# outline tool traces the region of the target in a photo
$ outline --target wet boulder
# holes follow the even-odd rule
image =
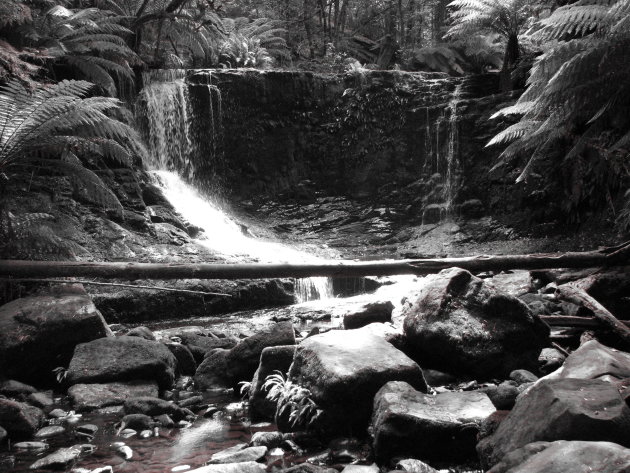
[[[186,376],[194,376],[197,367],[197,363],[191,351],[187,346],[180,343],[170,342],[164,343],[177,360],[177,368],[178,374]]]
[[[295,345],[295,334],[291,322],[281,322],[242,340],[235,346],[228,350],[222,350],[216,349],[209,353],[198,367],[194,377],[196,385],[201,389],[209,389],[213,387],[225,385],[237,388],[239,382],[251,380],[258,367],[262,351],[268,347],[288,345]]]
[[[406,381],[417,389],[426,392],[427,386],[420,367],[411,359],[382,338],[362,329],[356,330],[334,330],[308,338],[299,345],[289,375],[292,381],[311,391],[313,400],[325,413],[331,427],[363,429],[369,422],[374,397],[380,388],[390,381]]]
[[[506,455],[501,462],[491,469],[488,473],[588,473],[592,472],[605,473],[625,473],[630,471],[630,450],[612,442],[560,441],[553,442],[537,442],[529,444]]]
[[[410,457],[426,460],[461,460],[474,457],[476,440],[481,424],[495,409],[487,394],[477,391],[451,392],[438,393],[432,396],[418,391],[405,382],[389,382],[377,394],[374,400],[372,423],[375,455],[381,463],[395,457]]]
[[[8,433],[12,437],[28,437],[33,435],[41,426],[45,417],[43,411],[36,407],[20,402],[0,398],[0,424]]]
[[[53,369],[60,366],[67,366],[77,345],[85,342],[112,335],[104,319],[82,287],[78,285],[71,285],[57,290],[49,294],[20,298],[0,307],[0,372],[9,377],[35,384],[54,383]]]
[[[249,401],[250,413],[253,420],[273,420],[276,409],[276,404],[267,398],[267,393],[263,388],[265,382],[267,377],[277,371],[283,373],[287,373],[293,360],[296,348],[294,344],[285,346],[269,347],[262,351],[258,368],[255,373],[251,385],[249,395]]]
[[[232,388],[233,382],[229,375],[228,356],[229,350],[217,348],[207,354],[196,370],[194,378],[196,387],[201,390],[205,390],[221,388]]]
[[[148,396],[157,397],[159,392],[157,383],[154,381],[131,381],[127,382],[118,382],[103,384],[94,383],[92,384],[76,384],[68,389],[68,394],[72,402],[73,407],[79,412],[99,409],[110,406],[121,405],[129,398]]]
[[[502,292],[469,272],[458,268],[451,268],[431,277],[421,289],[412,303],[403,309],[404,329],[410,352],[421,365],[450,373],[482,379],[507,377],[512,370],[522,368],[536,371],[540,350],[548,344],[549,328],[530,312],[528,306],[515,297]]]
[[[30,466],[30,469],[36,470],[37,469],[44,469],[61,470],[65,469],[74,463],[79,457],[83,451],[83,447],[80,445],[74,445],[73,447],[61,448],[51,454],[39,459]]]
[[[541,441],[568,440],[610,441],[630,447],[630,407],[624,401],[616,385],[600,380],[569,379],[542,379],[519,396],[513,409],[498,426],[493,434],[481,440],[477,446],[477,451],[484,465],[493,466],[503,459],[505,455],[532,442]]]
[[[139,397],[126,400],[124,404],[124,411],[128,414],[142,414],[153,417],[165,414],[169,415],[173,420],[178,421],[183,419],[188,415],[189,411],[171,402],[155,397]]]
[[[376,302],[366,303],[348,312],[343,315],[343,324],[345,329],[356,329],[374,323],[378,323],[391,322],[392,316],[392,312],[394,308],[393,304],[389,301],[380,301]]]
[[[614,349],[608,347],[600,343],[596,340],[590,340],[582,345],[567,357],[562,367],[545,377],[545,379],[561,379],[566,378],[595,379],[604,378],[610,380],[620,380],[626,378],[630,378],[630,354]]]
[[[77,346],[69,366],[67,374],[67,379],[70,384],[78,384],[101,383],[136,380],[155,380],[161,389],[167,389],[173,385],[177,360],[165,345],[159,342],[151,341],[138,337],[121,336],[123,337],[101,338],[88,343],[84,343]]]
[[[246,444],[239,444],[222,451],[213,454],[207,464],[227,464],[231,463],[254,462],[259,461],[265,457],[268,449],[264,446],[247,447]]]

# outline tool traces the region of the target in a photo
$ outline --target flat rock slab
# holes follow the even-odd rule
[[[254,462],[261,460],[266,456],[268,448],[264,446],[242,448],[244,447],[238,444],[237,448],[230,448],[212,455],[212,456],[208,462],[210,464],[227,464],[231,463]]]
[[[480,459],[487,466],[493,466],[503,459],[505,455],[532,442],[562,440],[608,441],[618,443],[626,447],[630,446],[630,408],[623,400],[616,385],[605,381],[597,380],[565,379],[548,380],[542,379],[518,397],[514,407],[493,434],[481,440],[477,447]]]
[[[491,469],[488,473],[627,473],[630,469],[630,450],[612,442],[560,441],[553,442],[536,442],[519,449],[505,456],[504,460]]]
[[[418,391],[405,382],[389,382],[376,395],[372,422],[373,428],[375,453],[378,460],[383,462],[395,457],[410,457],[431,460],[443,460],[464,459],[474,457],[477,433],[482,422],[496,409],[486,394],[478,391],[440,393],[436,395],[428,395]]]
[[[366,330],[335,330],[308,338],[299,345],[290,372],[290,379],[311,391],[314,401],[326,412],[328,421],[334,426],[364,428],[369,422],[374,397],[380,388],[390,381],[405,381],[420,390],[427,391],[427,386],[420,368],[416,363],[381,337],[374,335]]]
[[[62,434],[65,432],[65,427],[58,425],[52,425],[41,428],[37,431],[34,438],[47,438]]]
[[[131,381],[129,382],[118,382],[102,384],[77,384],[69,388],[68,393],[76,410],[81,412],[104,408],[109,406],[122,405],[127,399],[144,396],[157,397],[159,392],[158,386],[155,381]]]
[[[67,372],[67,379],[70,384],[80,384],[102,383],[137,380],[155,380],[162,389],[169,388],[173,385],[177,360],[167,347],[162,343],[137,337],[122,336],[103,338],[78,345],[75,350]]]
[[[188,473],[262,473],[266,471],[265,465],[255,462],[243,462],[241,463],[207,465],[193,470],[189,470]]]
[[[82,451],[81,446],[74,446],[60,449],[51,454],[39,459],[30,466],[30,469],[64,469],[70,465],[81,455]]]
[[[567,357],[562,367],[545,377],[545,379],[577,378],[582,379],[595,379],[606,376],[621,379],[630,378],[630,354],[614,349],[608,347],[595,340],[590,340],[582,345]]]

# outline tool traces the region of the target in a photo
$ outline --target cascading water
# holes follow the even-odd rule
[[[447,218],[452,213],[453,201],[459,184],[456,174],[459,168],[459,123],[458,106],[461,99],[462,87],[461,83],[456,86],[450,101],[448,109],[450,114],[449,119],[449,123],[447,149],[445,160],[446,167],[443,191],[445,210]]]
[[[150,157],[145,165],[151,170],[156,182],[175,209],[190,223],[204,230],[206,234],[197,241],[210,249],[227,257],[253,259],[257,261],[270,263],[279,262],[293,263],[322,262],[319,258],[278,243],[253,238],[236,222],[189,183],[194,177],[194,155],[197,151],[195,134],[191,128],[191,113],[190,100],[185,81],[185,71],[161,71],[148,73],[143,77],[145,86],[140,95],[138,110],[144,118]],[[298,302],[334,297],[331,278],[315,277],[296,280],[295,294]],[[209,85],[209,117],[210,130],[206,130],[212,140],[212,151],[216,150],[220,128],[222,108],[220,92],[216,86]]]

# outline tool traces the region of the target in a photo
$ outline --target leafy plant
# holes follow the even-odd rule
[[[67,376],[68,370],[64,367],[60,366],[52,370],[58,383],[61,384],[64,382]]]
[[[29,32],[30,38],[38,45],[46,48],[47,54],[55,59],[57,63],[66,65],[77,72],[78,77],[86,79],[98,85],[111,96],[117,95],[117,85],[132,86],[134,78],[132,66],[142,64],[137,55],[126,43],[124,38],[133,33],[121,24],[126,18],[98,8],[92,8],[73,10],[57,5],[35,20]]]
[[[284,29],[280,27],[281,22],[265,18],[261,18],[251,21],[246,18],[242,17],[234,19],[224,19],[223,23],[227,36],[219,48],[220,61],[227,62],[230,67],[254,67],[265,68],[270,67],[276,58],[288,57],[288,51],[286,41],[281,35],[285,33]]]
[[[498,166],[512,163],[523,155],[528,159],[515,182],[523,182],[530,176],[536,163],[546,159],[554,149],[570,143],[560,165],[572,169],[571,205],[575,207],[581,201],[603,195],[610,201],[608,186],[611,182],[629,175],[626,160],[630,150],[630,124],[627,117],[630,106],[630,3],[625,1],[593,0],[580,0],[555,10],[548,18],[533,26],[532,37],[542,42],[544,53],[537,58],[529,76],[527,89],[515,104],[500,111],[493,118],[509,115],[520,116],[520,120],[497,135],[489,142],[487,146],[510,143],[500,156]]]
[[[263,386],[263,390],[267,391],[267,399],[275,402],[277,406],[275,415],[276,421],[284,416],[288,415],[289,424],[294,427],[312,428],[323,414],[323,410],[319,408],[313,400],[311,391],[293,382],[286,377],[280,371],[276,371],[267,377]]]
[[[120,103],[117,99],[102,97],[86,97],[94,85],[84,81],[63,81],[57,84],[39,86],[31,90],[15,80],[0,88],[0,173],[13,166],[38,166],[65,173],[71,177],[77,191],[83,190],[96,202],[105,207],[121,211],[121,204],[113,193],[94,172],[86,167],[81,159],[105,158],[123,166],[130,166],[134,156],[146,153],[138,134],[131,126],[111,115],[120,111]]]
[[[247,381],[242,381],[238,383],[239,387],[239,393],[242,399],[248,398],[251,391],[252,383]]]
[[[505,43],[502,69],[504,76],[509,76],[510,69],[514,67],[520,57],[521,49],[519,39],[526,29],[531,17],[531,1],[525,0],[454,0],[448,6],[453,9],[450,15],[452,21],[452,25],[445,36],[454,39],[464,39],[481,34],[498,34]]]

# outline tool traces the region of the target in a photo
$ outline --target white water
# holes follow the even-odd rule
[[[221,255],[229,258],[253,260],[268,263],[293,263],[322,262],[319,258],[280,243],[253,238],[244,226],[237,223],[222,209],[214,204],[185,180],[193,180],[194,166],[190,158],[195,151],[195,138],[191,132],[191,112],[190,101],[184,78],[184,71],[161,71],[158,75],[154,72],[144,76],[145,86],[140,96],[147,122],[147,137],[151,159],[146,164],[156,178],[156,183],[177,212],[191,224],[204,230],[204,236],[197,241],[202,245]],[[299,302],[333,297],[332,282],[330,278],[317,277],[296,280],[295,295]],[[209,98],[210,129],[208,133],[215,151],[218,133],[216,124],[221,124],[222,105],[220,91],[209,84]],[[217,98],[216,110],[213,104],[213,96]]]

